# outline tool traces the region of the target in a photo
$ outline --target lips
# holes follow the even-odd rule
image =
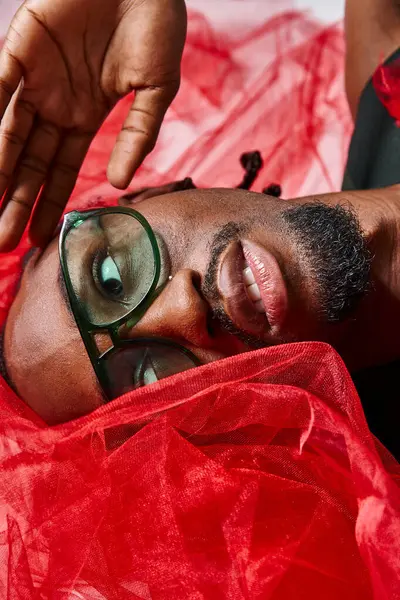
[[[221,295],[225,312],[238,329],[267,341],[271,340],[271,336],[278,335],[286,316],[288,303],[287,292],[283,277],[277,261],[271,253],[260,245],[250,240],[242,240],[238,242],[233,242],[224,253],[219,267],[217,284]],[[255,283],[248,287],[249,276]],[[261,312],[263,307],[266,312]],[[250,267],[251,273],[247,272]]]

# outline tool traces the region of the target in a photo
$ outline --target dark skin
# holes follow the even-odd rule
[[[57,283],[59,265],[57,245],[54,240],[41,256],[34,256],[26,269],[18,295],[10,313],[6,330],[5,349],[9,370],[18,390],[32,408],[50,423],[58,423],[88,412],[105,402],[78,332],[64,304]],[[222,221],[232,220],[239,206],[243,207],[247,219],[251,207],[242,202],[221,203],[221,196],[231,197],[232,192],[215,191],[200,197],[198,192],[189,192],[151,199],[137,207],[162,234],[175,261],[172,280],[135,329],[132,335],[154,334],[171,336],[188,346],[205,362],[248,349],[240,341],[216,327],[210,336],[207,302],[199,291],[209,256],[207,249],[214,229],[210,226],[210,214],[214,220],[216,207],[229,208],[229,214],[220,217]],[[375,257],[372,270],[374,290],[359,306],[356,320],[328,330],[317,328],[312,312],[307,312],[307,298],[312,308],[315,298],[305,276],[304,283],[292,286],[296,293],[296,310],[289,310],[288,319],[292,328],[290,335],[301,339],[305,336],[298,323],[307,323],[308,337],[330,341],[335,345],[351,369],[395,360],[400,355],[399,314],[400,281],[398,277],[400,197],[399,186],[383,190],[327,195],[322,201],[333,204],[344,200],[353,206]],[[354,116],[362,90],[376,66],[400,46],[400,14],[398,2],[393,0],[348,0],[346,6],[346,87],[350,107]],[[7,239],[0,242],[1,249],[16,245],[26,222],[26,217],[18,213],[7,224]],[[38,236],[43,240],[49,235],[56,221],[51,210],[48,216],[45,207],[35,221],[43,233]],[[279,243],[283,236],[275,235],[275,252],[291,264],[290,244],[280,249]],[[269,231],[279,211],[277,201],[268,199]],[[265,197],[245,195],[250,204],[263,202],[263,215],[267,210]],[[194,223],[193,229],[188,230],[185,218]],[[29,192],[32,204],[35,194],[32,188]]]
[[[34,0],[26,0],[19,9],[9,29],[0,57],[0,194],[7,192],[0,215],[0,252],[8,251],[17,246],[30,219],[30,236],[35,244],[45,246],[51,237],[75,184],[78,173],[92,139],[117,100],[133,90],[136,96],[115,146],[108,168],[108,180],[118,188],[126,188],[144,158],[153,148],[165,113],[179,88],[181,59],[186,31],[186,13],[184,0]],[[400,0],[346,0],[346,86],[350,109],[355,117],[360,95],[367,81],[378,65],[400,46]]]
[[[186,12],[184,0],[26,0],[18,10],[10,26],[0,54],[0,195],[7,191],[0,215],[0,252],[11,250],[18,244],[31,216],[30,237],[36,245],[45,246],[56,227],[74,186],[79,171],[92,139],[117,101],[134,90],[134,100],[116,142],[108,167],[108,179],[119,190],[127,187],[144,158],[154,147],[164,115],[178,90],[180,81],[180,64],[186,33]]]
[[[146,199],[135,206],[148,220],[167,250],[171,266],[171,280],[135,328],[125,333],[126,337],[157,336],[170,338],[190,349],[204,363],[254,348],[224,330],[210,315],[216,301],[205,296],[202,286],[210,262],[210,250],[215,234],[229,221],[247,225],[246,240],[266,246],[278,262],[286,283],[288,306],[284,321],[278,329],[268,327],[256,332],[264,346],[292,340],[322,340],[333,344],[341,353],[350,368],[358,368],[400,357],[400,336],[394,333],[400,326],[398,299],[400,294],[398,232],[400,221],[400,192],[397,186],[385,190],[332,194],[320,198],[324,203],[332,205],[342,201],[353,207],[375,256],[372,271],[374,290],[359,305],[355,318],[338,324],[321,323],[317,317],[318,303],[312,279],[293,239],[284,234],[282,214],[289,206],[310,201],[308,197],[290,202],[247,192],[232,190],[190,190]],[[56,237],[42,253],[38,251],[30,260],[23,276],[20,289],[9,315],[5,333],[5,353],[10,374],[20,395],[48,423],[57,423],[88,413],[102,404],[104,400],[79,333],[62,297],[58,283],[59,259]],[[228,245],[217,261],[220,267],[232,245]],[[229,315],[229,307],[223,297],[220,302]]]

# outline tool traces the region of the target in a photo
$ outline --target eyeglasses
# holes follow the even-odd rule
[[[127,339],[123,337],[124,330],[130,330],[137,324],[165,286],[168,280],[156,236],[148,222],[141,214],[130,208],[114,207],[79,212],[74,211],[65,215],[59,238],[59,251],[62,273],[73,314],[98,380],[106,396],[110,400],[134,389],[196,366],[200,364],[196,356],[187,349],[167,339],[152,337]],[[97,342],[104,333],[112,345],[105,351],[100,351]]]

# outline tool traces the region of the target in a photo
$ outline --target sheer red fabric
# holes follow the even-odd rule
[[[396,124],[400,127],[400,60],[397,60],[387,65],[381,65],[376,71],[373,77],[373,84],[378,97],[386,108],[391,116],[396,120]]]
[[[26,598],[142,599],[306,599],[393,600],[399,597],[400,565],[400,467],[373,439],[366,424],[359,400],[340,358],[327,346],[318,343],[278,347],[240,356],[184,373],[122,398],[77,421],[51,429],[39,426],[4,402],[1,407],[0,430],[2,474],[0,480],[2,519],[0,542],[0,595],[7,600]]]
[[[370,434],[356,393],[340,358],[328,347],[317,343],[274,348],[232,358],[188,372],[121,398],[80,420],[48,429],[1,380],[0,384],[0,599],[169,600],[234,599],[291,600],[394,600],[399,597],[400,563],[400,467]],[[257,191],[272,182],[281,183],[285,196],[329,191],[339,187],[351,125],[342,88],[343,37],[339,26],[323,27],[306,16],[292,11],[290,0],[204,3],[205,12],[191,13],[181,92],[167,117],[158,146],[136,177],[133,189],[193,176],[197,185],[234,185],[242,178],[237,158],[244,151],[260,149],[266,165],[256,184]],[[69,209],[114,201],[116,195],[105,181],[106,162],[129,101],[122,102],[94,142]],[[0,261],[0,320],[4,322],[21,268],[21,257],[28,247],[25,239],[18,251]]]

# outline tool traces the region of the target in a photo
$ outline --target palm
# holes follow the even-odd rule
[[[185,34],[186,18],[184,0],[27,0],[16,15],[8,33],[0,62],[0,110],[2,114],[7,105],[0,132],[0,191],[7,191],[0,221],[0,249],[12,248],[20,240],[42,184],[43,189],[34,211],[30,232],[38,243],[44,243],[56,225],[75,183],[76,177],[90,143],[102,122],[119,98],[136,89],[136,96],[129,115],[117,141],[109,167],[109,180],[118,187],[126,187],[136,169],[154,145],[164,115],[178,88],[181,56]],[[13,95],[22,78],[24,85]]]

